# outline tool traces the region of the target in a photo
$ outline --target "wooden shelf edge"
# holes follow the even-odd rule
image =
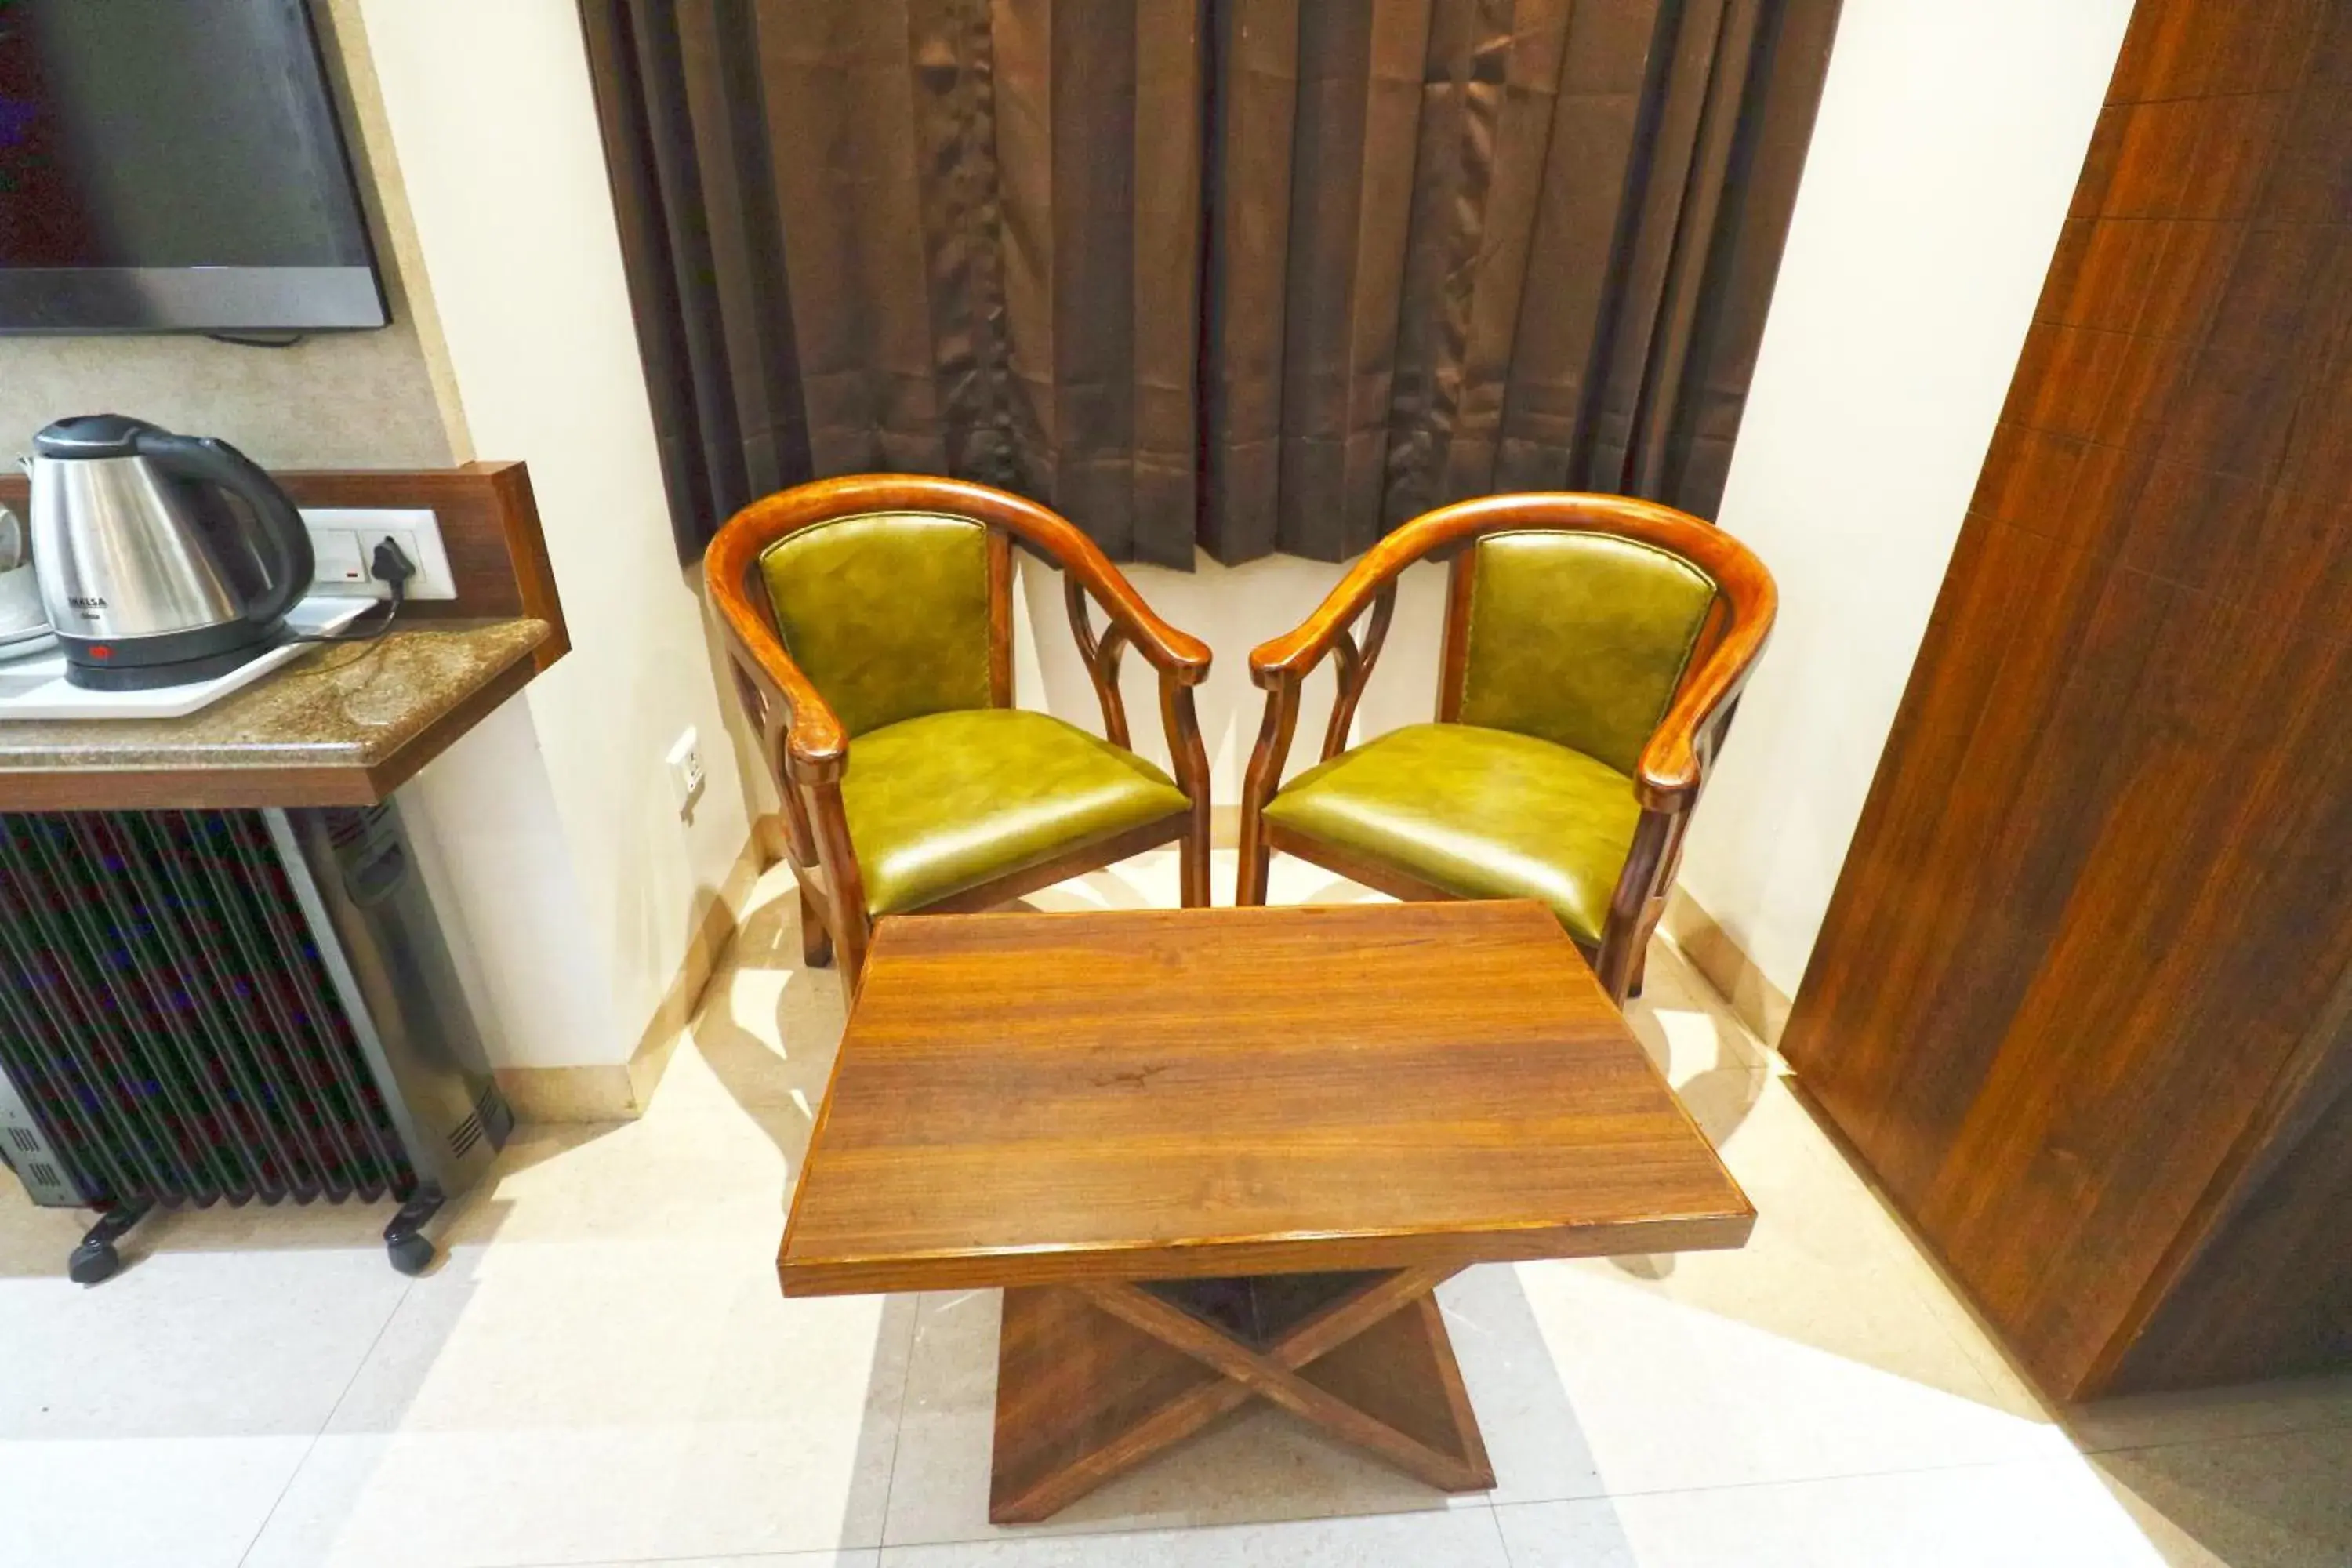
[[[338,806],[363,807],[380,803],[530,681],[546,667],[538,657],[541,648],[518,657],[416,734],[373,764],[352,763],[206,767],[167,766],[129,769],[0,769],[0,812]]]

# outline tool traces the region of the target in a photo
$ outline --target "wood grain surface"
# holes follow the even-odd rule
[[[2143,0],[2136,13],[1969,517],[1783,1043],[1805,1084],[2042,1384],[2063,1396],[2352,1362],[2352,1162],[2305,1144],[2346,1124],[2339,1064],[2352,1052],[2352,7],[2303,3]]]
[[[798,1189],[779,1265],[788,1295],[1461,1265],[1482,1260],[1738,1247],[1754,1212],[1547,910],[1531,901],[899,918],[881,922]]]
[[[1141,1287],[1125,1283],[1012,1288],[1003,1293],[990,1515],[994,1523],[1035,1522],[1258,1397],[1443,1491],[1489,1489],[1496,1480],[1433,1290],[1449,1271],[1424,1267],[1391,1272],[1200,1279]],[[1265,1297],[1281,1310],[1266,1318]]]

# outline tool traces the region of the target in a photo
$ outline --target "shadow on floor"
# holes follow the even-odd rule
[[[839,968],[808,969],[801,962],[798,901],[787,890],[749,911],[703,998],[691,1029],[697,1050],[726,1092],[781,1151],[787,1165],[787,1191],[800,1171],[847,1016]],[[740,1019],[739,1006],[766,1016]]]
[[[2089,1457],[2094,1468],[2175,1568],[2339,1568],[2352,1562],[2352,1428],[2337,1427],[2102,1453]]]
[[[910,1545],[1440,1512],[1453,1505],[1448,1497],[1257,1400],[1108,1482],[1040,1525],[1000,1527],[987,1523],[1000,1293],[969,1290],[887,1299],[846,1518],[853,1525],[881,1516],[886,1545]],[[1514,1269],[1497,1265],[1470,1270],[1440,1289],[1446,1321],[1498,1479],[1493,1499],[1579,1498],[1591,1510],[1579,1539],[1632,1555],[1601,1489],[1588,1442],[1549,1363],[1549,1353]]]

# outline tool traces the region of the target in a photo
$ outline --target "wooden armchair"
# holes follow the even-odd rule
[[[887,914],[983,909],[1171,840],[1181,841],[1181,901],[1204,905],[1208,896],[1208,772],[1192,693],[1210,669],[1210,649],[1156,616],[1092,541],[1047,508],[983,485],[936,478],[878,475],[838,478],[801,486],[756,501],[728,521],[706,552],[706,578],[720,614],[740,695],[782,792],[790,857],[799,883],[805,957],[819,965],[837,951],[853,983],[861,971],[873,923]],[[1061,568],[1072,629],[1099,699],[1108,742],[1050,716],[1012,708],[1012,542],[1017,539]],[[1129,645],[1156,667],[1174,779],[1131,752],[1117,668]],[[1087,601],[1101,605],[1108,624],[1097,635]]]
[[[1614,1001],[1638,992],[1645,947],[1671,888],[1690,813],[1775,616],[1777,593],[1769,572],[1736,538],[1664,506],[1622,498],[1564,493],[1502,495],[1447,506],[1406,523],[1367,553],[1302,626],[1254,650],[1251,677],[1269,699],[1244,786],[1237,903],[1264,903],[1269,851],[1278,848],[1403,899],[1533,897],[1551,905]],[[1346,734],[1391,619],[1397,575],[1412,563],[1449,548],[1453,555],[1435,723],[1405,727],[1347,751]],[[1336,657],[1338,692],[1318,765],[1283,784],[1304,679],[1328,654]]]

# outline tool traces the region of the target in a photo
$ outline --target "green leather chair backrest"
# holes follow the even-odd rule
[[[1521,733],[1563,744],[1630,774],[1678,685],[1716,593],[1714,582],[1688,560],[1654,546],[1608,534],[1529,530],[1486,534],[1475,545],[1460,721]]]
[[[987,529],[976,521],[934,514],[877,513],[832,520],[787,533],[761,555],[761,569],[786,650],[826,700],[851,736],[926,713],[991,707]]]

